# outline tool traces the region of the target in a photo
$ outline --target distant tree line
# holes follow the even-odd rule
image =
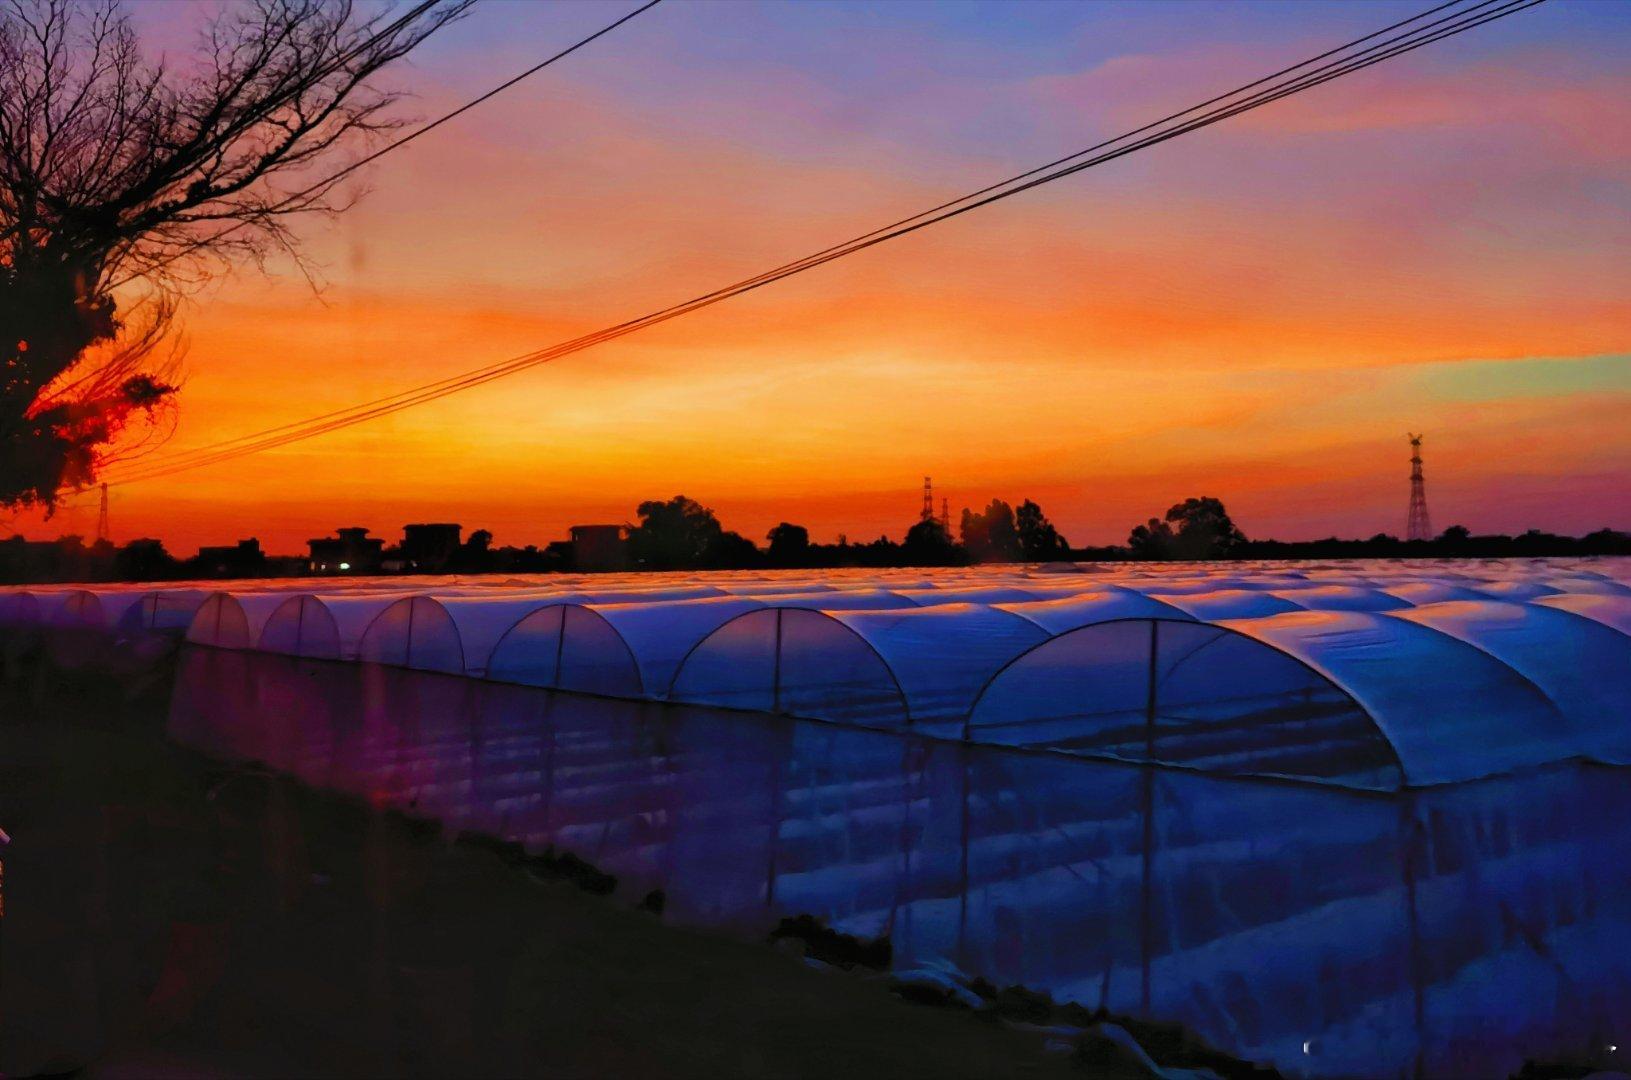
[[[143,581],[164,580],[176,577],[177,561],[167,554],[159,540],[139,539],[118,547],[105,540],[87,545],[80,536],[66,536],[49,542],[30,542],[19,535],[0,541],[0,581],[8,584],[58,582]]]
[[[1455,524],[1432,540],[1410,541],[1382,533],[1364,540],[1346,540],[1333,537],[1314,541],[1290,542],[1272,540],[1248,541],[1237,549],[1233,557],[1255,559],[1310,558],[1497,558],[1564,556],[1631,556],[1631,533],[1604,528],[1577,538],[1532,529],[1517,535],[1474,535],[1467,528]]]
[[[767,533],[764,547],[723,526],[713,510],[685,496],[641,502],[625,543],[628,568],[649,571],[708,569],[823,569],[844,567],[963,566],[981,563],[1322,558],[1456,558],[1631,555],[1631,534],[1606,528],[1578,538],[1531,530],[1518,536],[1476,535],[1457,524],[1430,541],[1406,541],[1383,533],[1364,540],[1329,539],[1295,542],[1248,539],[1234,523],[1221,500],[1210,496],[1192,497],[1132,528],[1125,546],[1072,548],[1035,501],[1023,500],[1018,507],[994,498],[981,510],[963,509],[955,537],[940,518],[924,518],[910,525],[899,543],[885,536],[862,542],[815,543],[804,526],[782,521]],[[177,560],[155,539],[136,539],[122,546],[70,536],[49,542],[30,542],[19,536],[0,542],[0,582],[107,581],[158,581],[196,578],[295,575],[309,570],[305,558],[255,556],[256,562],[225,569],[203,557]],[[537,573],[574,570],[572,544],[495,548],[491,531],[472,531],[437,573]]]
[[[939,518],[923,518],[909,527],[900,543],[883,536],[871,541],[851,544],[846,536],[833,544],[812,543],[807,527],[783,521],[769,531],[764,549],[740,534],[724,529],[712,510],[682,495],[666,501],[647,501],[638,506],[639,523],[631,528],[628,541],[629,564],[638,569],[808,568],[966,565],[981,562],[1056,561],[1072,558],[1071,549],[1037,504],[1026,499],[1017,511],[1007,502],[994,498],[983,511],[963,510],[957,540]]]
[[[1100,557],[1148,560],[1280,559],[1295,558],[1464,558],[1631,555],[1631,533],[1605,528],[1578,538],[1532,529],[1520,535],[1473,535],[1466,527],[1455,524],[1431,540],[1404,540],[1381,532],[1367,539],[1343,540],[1334,537],[1311,541],[1249,540],[1233,522],[1220,499],[1204,495],[1174,505],[1162,516],[1133,527],[1125,549],[1100,549]]]

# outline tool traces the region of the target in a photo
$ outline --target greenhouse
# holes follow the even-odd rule
[[[106,605],[112,626],[121,633],[157,632],[161,633],[184,632],[189,628],[200,607],[211,594],[201,589],[155,591],[126,594],[122,601]]]
[[[43,588],[0,591],[6,650],[101,633],[112,643],[186,633],[169,712],[172,736],[191,746],[539,850],[569,851],[616,878],[630,900],[663,889],[667,919],[763,937],[781,917],[810,914],[846,935],[889,938],[897,966],[958,970],[1086,1005],[1176,1021],[1231,1052],[1310,1077],[1380,1072],[1467,1076],[1511,1074],[1526,1053],[1615,1032],[1631,1010],[1631,867],[1624,858],[1631,751],[1631,591],[1619,562],[1249,564],[561,577],[258,582],[167,588]]]
[[[1399,617],[1356,612],[1306,612],[1210,625],[1146,619],[1107,622],[1064,633],[1015,659],[984,688],[965,725],[969,739],[1082,754],[1154,761],[1218,772],[1300,777],[1382,789],[1455,782],[1574,759],[1623,762],[1627,740],[1624,718],[1631,696],[1631,637],[1585,620],[1503,603],[1453,603],[1414,609]],[[1592,685],[1583,687],[1559,656],[1586,656]]]
[[[1537,605],[1569,611],[1618,630],[1622,633],[1631,635],[1631,598],[1614,595],[1580,594],[1544,596],[1536,601]]]
[[[725,596],[665,602],[594,605],[551,602],[515,624],[495,646],[486,664],[489,679],[613,696],[638,698],[667,681],[662,673],[678,662],[691,641],[742,612],[763,608],[764,602],[743,597]]]
[[[288,597],[279,592],[246,592],[237,594],[218,592],[209,596],[198,608],[188,626],[185,637],[189,643],[228,649],[251,649],[258,646],[262,630],[272,614]]]
[[[318,659],[342,659],[340,628],[328,605],[318,596],[298,594],[284,597],[270,612],[260,630],[255,647],[260,651]]]
[[[443,603],[431,597],[415,595],[394,600],[369,618],[355,649],[358,661],[460,675],[466,670],[460,631]],[[359,616],[368,616],[364,610]]]
[[[989,679],[967,716],[971,739],[921,735],[907,720],[881,731],[878,710],[852,723],[813,723],[749,712],[667,707],[391,669],[358,681],[343,666],[211,649],[187,656],[171,721],[177,736],[223,756],[261,760],[304,778],[524,843],[572,851],[611,875],[631,902],[655,888],[668,896],[666,919],[762,937],[783,915],[813,914],[843,933],[891,939],[897,966],[944,965],[1092,1006],[1174,1020],[1233,1052],[1311,1077],[1381,1072],[1481,1076],[1514,1072],[1513,1045],[1542,1047],[1610,1030],[1631,1003],[1631,958],[1613,947],[1631,928],[1631,869],[1619,855],[1631,794],[1622,772],[1586,763],[1593,733],[1570,729],[1560,705],[1490,654],[1442,631],[1377,613],[1302,611],[1214,626],[1189,619],[1125,618],[1041,638]],[[865,650],[853,702],[878,698],[908,712],[881,650]],[[784,642],[809,622],[839,642],[822,612],[768,607],[739,615],[716,631],[781,617]],[[1448,668],[1464,672],[1420,702],[1399,685]],[[1434,710],[1452,719],[1461,741],[1436,737]],[[1412,655],[1397,684],[1378,657]]]
[[[1046,641],[1109,622],[1138,619],[1226,626],[1305,665],[1330,683],[1320,696],[1389,693],[1365,682],[1371,666],[1386,666],[1407,697],[1417,678],[1463,687],[1465,701],[1508,702],[1510,711],[1537,697],[1560,717],[1553,742],[1575,746],[1582,731],[1611,732],[1627,704],[1622,679],[1578,676],[1579,668],[1623,672],[1629,586],[1587,559],[1570,562],[1468,563],[1452,571],[1436,563],[1212,564],[1153,569],[1141,564],[1085,566],[1066,573],[1029,568],[760,574],[614,575],[521,579],[438,579],[433,588],[414,588],[412,578],[338,581],[315,593],[297,578],[222,589],[62,588],[0,591],[0,624],[24,631],[104,628],[121,632],[183,632],[193,644],[420,669],[629,699],[666,700],[880,725],[933,724],[976,738],[984,726],[969,719],[977,698],[992,710],[997,696],[1055,662],[1047,651],[1008,671],[1007,666]],[[1121,709],[1120,675],[1100,670],[1087,681],[1093,659],[1108,664],[1118,649],[1109,631],[1076,640],[1107,650],[1094,659],[1053,644],[1076,673],[1071,693]],[[1233,675],[1206,676],[1210,656],[1244,657],[1244,644],[1215,643],[1163,676],[1192,697],[1209,684],[1221,695]],[[1311,641],[1367,639],[1370,659],[1313,648]],[[1610,761],[1622,757],[1607,732],[1580,751]],[[1108,728],[1082,744],[1117,746]],[[1440,721],[1434,728],[1455,741],[1454,724]]]
[[[676,671],[668,697],[677,701],[864,723],[888,727],[960,719],[987,678],[1008,659],[1048,636],[1035,622],[1001,608],[962,603],[882,612],[769,608],[736,618],[699,641]]]

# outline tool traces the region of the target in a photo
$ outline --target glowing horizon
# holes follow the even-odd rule
[[[1249,536],[1293,539],[1403,532],[1410,431],[1422,431],[1433,522],[1493,533],[1631,527],[1631,136],[1631,8],[1551,3],[1317,90],[644,333],[408,412],[284,449],[113,491],[114,540],[157,535],[176,555],[254,535],[279,554],[353,523],[395,541],[404,522],[437,520],[493,530],[497,544],[546,544],[575,523],[630,520],[638,501],[683,493],[716,509],[725,525],[759,541],[781,519],[807,525],[816,539],[899,537],[915,518],[922,474],[958,509],[1033,497],[1075,545],[1123,542],[1130,526],[1193,494],[1220,496]],[[172,453],[308,416],[555,343],[777,264],[1171,111],[1419,10],[1417,4],[1286,5],[667,5],[366,172],[372,195],[334,224],[302,228],[328,283],[320,298],[287,266],[241,271],[196,295],[185,310],[189,376]],[[603,4],[481,7],[394,77],[431,116],[607,20]],[[94,533],[94,494],[47,521],[27,514],[0,534]],[[162,9],[143,13],[160,42],[185,30]]]

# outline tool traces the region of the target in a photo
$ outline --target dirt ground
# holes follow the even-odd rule
[[[13,838],[4,850],[4,915],[0,927],[0,1071],[9,1076],[72,1072],[95,1077],[349,1076],[746,1077],[1041,1077],[1079,1075],[1042,1037],[968,1014],[901,1002],[879,978],[816,970],[788,952],[665,926],[658,916],[532,874],[483,850],[276,778],[220,768],[161,738],[162,701],[128,702],[102,691],[57,684],[0,694],[0,824]]]

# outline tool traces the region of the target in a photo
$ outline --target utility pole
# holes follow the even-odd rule
[[[1410,481],[1410,496],[1407,522],[1406,539],[1412,541],[1425,541],[1433,538],[1432,529],[1426,499],[1422,468],[1421,447],[1423,435],[1407,433],[1412,450]]]

